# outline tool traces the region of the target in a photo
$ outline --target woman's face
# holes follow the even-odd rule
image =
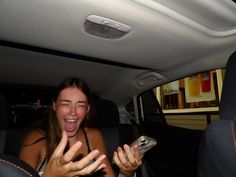
[[[58,120],[59,125],[61,129],[66,131],[69,138],[75,136],[82,122],[85,118],[90,108],[86,95],[79,89],[75,87],[68,87],[70,88],[63,89],[60,93],[57,99],[53,104],[53,108],[56,113]]]

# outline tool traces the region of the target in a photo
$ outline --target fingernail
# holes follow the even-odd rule
[[[106,155],[102,154],[104,155],[101,155],[101,158],[104,159],[106,158]]]
[[[129,147],[126,143],[124,146],[125,151],[126,150],[130,149],[129,148]]]
[[[91,152],[95,155],[96,155],[100,152],[96,149]]]
[[[77,146],[82,146],[82,142],[78,141],[76,143]]]

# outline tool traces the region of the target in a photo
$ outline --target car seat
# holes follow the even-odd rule
[[[15,128],[13,119],[11,115],[10,106],[7,99],[5,95],[1,94],[0,95],[0,140],[1,138],[0,145],[0,154],[7,154],[12,155],[18,157],[19,152],[24,136],[32,129],[30,128]]]
[[[103,99],[96,99],[94,102],[94,108],[93,113],[89,122],[89,126],[95,127],[99,128],[103,135],[106,146],[108,156],[111,161],[113,154],[113,153],[117,148],[119,144],[119,131],[118,127],[119,121],[119,114],[117,106],[112,101]]]
[[[199,148],[199,176],[204,177],[236,177],[236,170],[235,166],[236,162],[236,51],[230,57],[225,68],[226,70],[224,78],[223,85],[222,95],[220,103],[220,119],[214,122],[210,123],[204,134],[202,141]]]
[[[119,112],[117,106],[113,101],[105,99],[99,99],[101,98],[94,100],[94,110],[90,119],[87,124],[91,127],[95,127],[99,128],[103,135],[105,142],[107,150],[108,156],[111,161],[113,154],[113,152],[120,146],[124,144],[130,144],[134,139],[134,134],[133,129],[131,124],[120,124],[119,120],[120,120]]]
[[[8,155],[4,154],[0,154],[0,177],[11,177],[15,176],[20,177],[39,177],[38,173],[30,166],[28,164],[21,160],[13,156]]]
[[[16,157],[18,154],[21,145],[21,141],[24,135],[23,135],[21,130],[12,128],[11,125],[10,107],[8,103],[7,99],[4,95],[0,94],[0,177],[12,176],[25,177],[37,177],[39,176],[37,172],[33,170],[30,166]]]
[[[6,144],[7,137],[7,133],[6,130],[8,129],[10,120],[9,117],[9,113],[7,100],[5,96],[1,94],[0,95],[0,123],[1,121],[0,126],[0,140],[1,138],[0,145],[0,154],[3,153],[4,153]]]
[[[116,104],[110,100],[98,98],[94,101],[93,109],[94,107],[94,110],[93,110],[90,118],[87,123],[87,126],[99,128],[103,136],[106,147],[108,158],[112,163],[113,154],[115,150],[117,150],[118,146],[122,146],[124,144],[130,144],[134,139],[134,130],[131,124],[120,124],[119,119],[120,121],[120,117],[118,109]],[[116,173],[118,173],[118,168],[114,165],[113,167]]]

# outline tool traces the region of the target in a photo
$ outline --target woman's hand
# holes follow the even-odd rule
[[[131,147],[126,144],[123,146],[123,150],[121,147],[118,147],[117,151],[114,152],[113,159],[116,164],[120,169],[120,172],[121,176],[130,177],[134,176],[135,171],[142,163],[142,156],[140,151],[138,145],[135,145]]]
[[[47,165],[45,172],[44,171],[43,177],[72,177],[91,174],[92,173],[101,169],[105,168],[107,166],[102,162],[106,155],[100,155],[99,157],[99,152],[98,150],[94,150],[81,160],[73,162],[73,160],[76,156],[78,149],[82,146],[81,142],[79,142],[75,143],[64,155],[63,153],[68,141],[67,133],[63,131],[62,138],[59,144],[52,155]]]

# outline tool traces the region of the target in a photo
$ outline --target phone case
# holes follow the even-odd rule
[[[138,144],[142,155],[143,155],[149,150],[154,147],[157,143],[157,141],[155,139],[148,136],[141,136],[133,142],[132,145]]]

